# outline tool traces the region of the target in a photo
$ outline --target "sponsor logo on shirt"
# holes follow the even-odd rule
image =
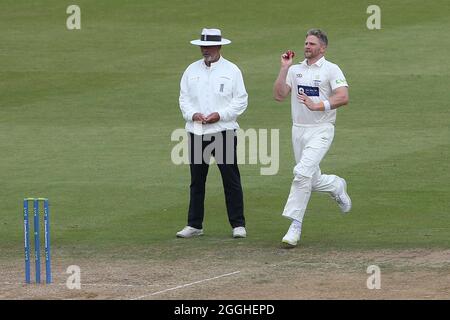
[[[336,84],[339,84],[337,85],[342,84],[347,84],[347,81],[344,79],[338,79],[337,81],[336,79]]]
[[[305,94],[308,96],[319,96],[319,89],[318,87],[314,87],[308,86],[298,85],[298,94],[304,93]]]

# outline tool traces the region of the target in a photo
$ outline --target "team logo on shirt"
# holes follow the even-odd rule
[[[319,87],[321,83],[320,76],[320,74],[316,74],[314,77],[313,83],[315,87]]]

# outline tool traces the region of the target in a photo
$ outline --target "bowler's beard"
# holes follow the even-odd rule
[[[304,55],[304,56],[306,59],[313,58],[313,52],[311,51],[306,52],[305,50]]]

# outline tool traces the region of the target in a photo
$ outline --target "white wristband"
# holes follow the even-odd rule
[[[329,101],[328,100],[324,100],[326,101],[323,101],[324,107],[324,111],[329,111],[331,110],[331,106]]]

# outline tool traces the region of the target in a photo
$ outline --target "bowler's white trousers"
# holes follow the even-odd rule
[[[325,192],[333,194],[337,192],[338,186],[337,175],[322,175],[319,165],[321,161],[329,150],[334,137],[334,125],[330,123],[317,125],[300,125],[294,124],[292,128],[292,141],[296,164],[294,168],[294,178],[291,187],[289,196],[282,215],[290,219],[294,219],[302,222],[310,197],[312,191]]]

